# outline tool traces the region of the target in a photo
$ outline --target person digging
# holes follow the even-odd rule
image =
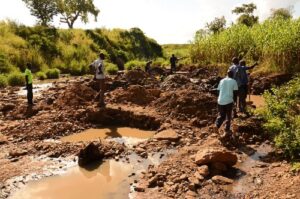
[[[95,80],[99,83],[100,89],[99,93],[96,97],[96,99],[99,99],[99,106],[101,107],[105,107],[104,92],[105,94],[105,68],[104,63],[105,55],[102,53],[100,53],[99,56],[99,58],[95,60],[91,65],[90,63],[90,67],[94,69],[94,80]]]

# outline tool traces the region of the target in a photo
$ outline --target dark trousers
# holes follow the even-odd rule
[[[230,130],[232,115],[232,113],[233,103],[229,103],[231,104],[223,105],[218,105],[218,107],[219,115],[216,121],[216,125],[219,129],[225,120],[226,118],[226,123],[225,130]]]
[[[33,104],[33,88],[32,84],[27,84],[26,88],[27,90],[27,96],[28,104]]]
[[[172,74],[176,72],[176,65],[171,65],[171,69],[170,73]]]
[[[248,90],[248,89],[247,85],[241,85],[239,88],[239,111],[244,113],[246,110],[246,101]]]

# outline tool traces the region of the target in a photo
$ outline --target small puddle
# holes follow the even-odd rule
[[[249,183],[249,178],[247,178],[247,175],[253,171],[255,167],[259,165],[261,163],[260,159],[267,156],[273,149],[270,145],[266,144],[262,144],[257,148],[255,153],[249,156],[242,162],[237,164],[235,167],[244,172],[245,175],[240,174],[242,176],[231,185],[226,188],[228,190],[234,193],[246,193],[250,191],[251,187]]]
[[[109,160],[91,165],[87,168],[81,168],[77,166],[70,169],[63,175],[48,177],[42,180],[33,182],[30,183],[10,197],[10,199],[80,199],[84,198],[95,199],[127,199],[132,197],[130,193],[132,188],[130,185],[140,172],[147,169],[150,164],[156,165],[166,158],[165,154],[169,154],[171,152],[167,152],[163,153],[158,153],[145,160],[141,160],[135,153],[129,157],[131,163],[118,162],[114,160]],[[161,158],[162,154],[164,154],[163,158]]]
[[[33,94],[37,95],[37,94],[39,95],[41,91],[45,90],[53,86],[53,84],[51,83],[42,83],[40,84],[33,84]],[[21,87],[17,94],[21,96],[26,96],[27,94],[26,86],[25,88],[23,87],[22,89]]]
[[[94,129],[89,129],[84,131],[80,133],[74,134],[61,138],[61,141],[69,142],[90,141],[97,139],[105,139],[115,141],[120,143],[124,143],[126,145],[134,145],[138,143],[146,140],[154,136],[155,131],[147,131],[134,128],[124,127],[108,127],[110,128]]]
[[[251,101],[257,108],[265,106],[265,100],[262,95],[250,95],[250,99],[248,95],[247,99],[248,97],[247,101]]]

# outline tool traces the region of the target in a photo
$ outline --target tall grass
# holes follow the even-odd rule
[[[261,64],[258,68],[258,72],[300,72],[300,19],[294,20],[275,19],[273,20],[267,20],[260,24],[257,24],[252,27],[248,27],[243,25],[235,25],[217,34],[213,34],[211,35],[198,33],[195,37],[191,50],[191,57],[193,62],[197,62],[203,64],[212,64],[223,63],[230,64],[232,57],[236,56],[245,59],[249,62],[257,61]]]

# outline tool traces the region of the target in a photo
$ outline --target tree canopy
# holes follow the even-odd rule
[[[280,18],[288,20],[288,19],[292,19],[293,15],[292,17],[292,9],[290,8],[281,8],[277,9],[272,9],[271,12],[272,12],[270,18],[271,19]]]
[[[215,18],[212,22],[206,24],[207,29],[208,27],[209,32],[213,33],[214,34],[218,33],[225,29],[226,24],[226,20],[224,16],[223,16],[219,18]]]
[[[244,4],[240,7],[237,7],[232,10],[232,13],[239,15],[240,15],[237,21],[239,24],[243,24],[249,27],[253,26],[254,24],[258,22],[258,16],[254,16],[253,13],[257,8],[257,6],[253,3],[249,3],[251,4]]]
[[[93,2],[93,0],[56,0],[58,8],[58,12],[62,15],[60,21],[67,24],[69,28],[73,28],[74,22],[78,19],[80,18],[82,22],[86,23],[90,20],[88,20],[88,15],[91,14],[95,17],[94,21],[97,21],[97,17],[100,11],[96,8]]]
[[[38,20],[38,23],[43,26],[48,26],[51,21],[52,21],[54,16],[57,15],[57,6],[55,1],[51,0],[23,0],[28,8],[30,9],[31,15],[35,16]]]

